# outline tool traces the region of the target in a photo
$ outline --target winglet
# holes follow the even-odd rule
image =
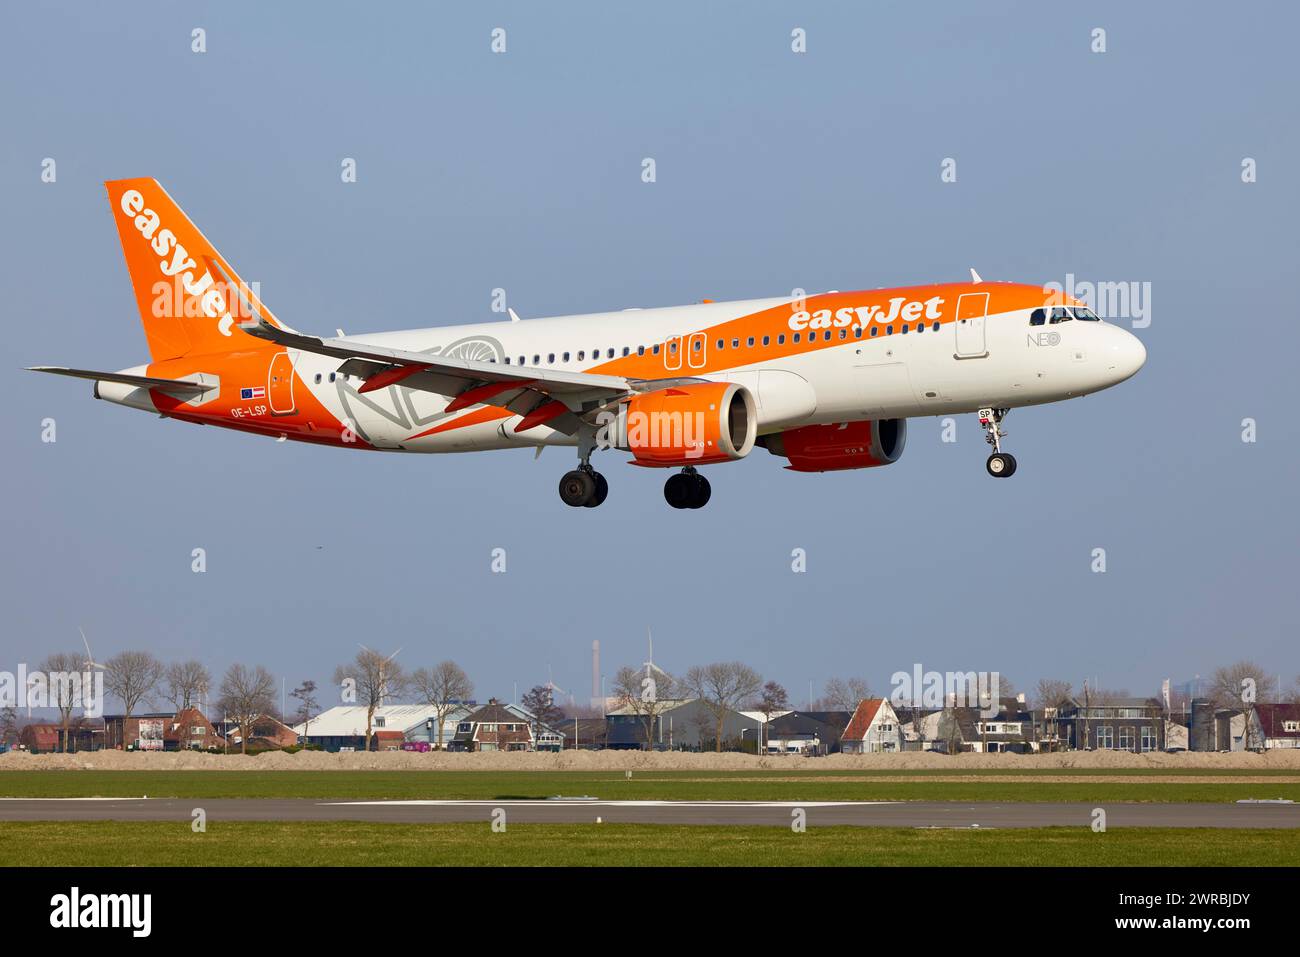
[[[974,284],[978,284],[982,283],[982,279],[975,269],[972,266],[970,269],[971,279]]]

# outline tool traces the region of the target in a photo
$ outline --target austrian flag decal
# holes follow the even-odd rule
[[[266,387],[257,386],[259,387],[245,387],[240,390],[240,396],[241,400],[247,400],[264,398],[266,394]]]

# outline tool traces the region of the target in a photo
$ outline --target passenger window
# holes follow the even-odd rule
[[[878,333],[878,327],[873,325],[870,330],[870,337],[875,337]]]
[[[827,329],[824,333],[823,337],[825,341],[830,341],[831,337],[831,331]]]
[[[1042,308],[1034,310],[1031,314],[1029,322],[1030,326],[1039,326],[1044,324],[1046,320],[1046,310]]]
[[[322,381],[322,376],[320,373],[316,373],[314,378],[315,384],[320,384]]]
[[[660,352],[660,344],[655,344],[652,348],[652,354],[657,356]]]
[[[765,335],[762,339],[762,345],[766,347],[766,346],[770,345],[770,336]]]
[[[932,325],[932,331],[938,331],[940,327],[940,322],[936,320]]]
[[[797,332],[792,336],[792,342],[796,344],[801,342],[801,334]]]
[[[581,362],[585,360],[585,351],[580,350],[577,355],[577,360]]]
[[[642,344],[637,347],[637,352],[638,356],[644,356],[645,352],[645,348]]]
[[[886,335],[893,335],[893,328],[892,324],[886,326]]]
[[[916,331],[919,333],[923,332],[925,328],[925,322],[921,322],[917,324]]]
[[[555,354],[548,354],[547,363],[552,365],[555,361]]]
[[[533,358],[533,365],[540,365],[540,355],[535,354]]]
[[[625,346],[622,350],[622,356],[625,357],[629,356],[630,352],[630,347]]]
[[[329,375],[329,382],[334,383],[336,380],[336,373],[332,372]]]
[[[692,350],[697,353],[701,351],[702,347],[702,341],[697,339],[692,342]]]
[[[854,337],[859,340],[862,336],[862,327],[859,325],[854,328]]]
[[[507,365],[511,364],[511,359],[509,356],[505,356],[504,359],[504,364],[508,364]]]
[[[901,334],[905,334],[909,331],[909,327],[907,323],[903,323],[900,330]]]
[[[841,328],[839,332],[839,339],[844,341],[847,337],[847,329]]]
[[[753,347],[755,343],[755,338],[751,335],[747,340],[747,347]]]
[[[779,334],[778,337],[778,345],[784,345],[786,340],[785,334]]]
[[[563,361],[566,362],[570,361],[570,353],[566,351],[563,354]]]
[[[674,341],[669,344],[669,350],[670,354],[676,354],[677,350],[677,343],[678,342]]]
[[[607,354],[607,358],[613,359],[615,355],[615,348],[609,348]]]
[[[739,338],[732,338],[732,348],[739,348],[740,342]]]
[[[518,365],[522,366],[526,365],[526,356],[518,356]]]

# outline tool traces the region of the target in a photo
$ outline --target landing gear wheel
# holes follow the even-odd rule
[[[711,486],[707,479],[690,467],[682,472],[672,476],[665,483],[664,492],[665,498],[669,505],[677,509],[701,509],[711,498]]]
[[[572,507],[584,507],[595,497],[597,484],[591,472],[579,469],[566,473],[562,478],[559,484],[559,494],[564,503]]]
[[[692,496],[688,507],[692,509],[698,509],[707,504],[711,496],[711,485],[704,476],[697,473],[691,476],[692,482]]]
[[[991,476],[998,478],[1006,478],[1014,474],[1017,466],[1016,459],[1010,453],[996,453],[990,455],[986,463],[986,469]]]
[[[682,509],[690,507],[693,489],[693,484],[689,475],[684,473],[678,473],[669,477],[664,486],[664,497],[668,504],[675,509]]]
[[[608,494],[608,483],[604,476],[600,473],[596,472],[591,472],[595,485],[593,496],[590,501],[586,502],[586,507],[591,508],[597,507],[604,502]]]

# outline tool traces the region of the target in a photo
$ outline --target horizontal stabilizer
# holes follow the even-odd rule
[[[192,396],[210,390],[212,386],[194,382],[161,378],[60,367],[39,366],[28,367],[29,371],[36,371],[98,381],[113,382],[145,388],[154,389],[178,396]]]

